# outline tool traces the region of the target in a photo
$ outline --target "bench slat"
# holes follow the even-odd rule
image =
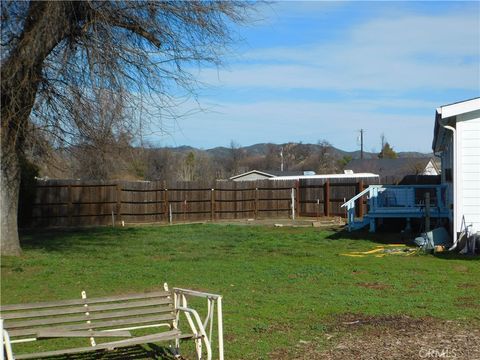
[[[173,312],[173,306],[160,306],[158,307],[150,307],[139,309],[129,310],[123,311],[101,312],[94,313],[87,317],[84,315],[77,315],[62,317],[56,317],[19,321],[15,321],[9,320],[5,321],[4,326],[7,330],[46,325],[61,324],[65,324],[90,320],[95,320],[110,319],[114,318],[135,316],[139,315],[156,314],[171,312]]]
[[[23,304],[18,304],[2,305],[0,308],[0,312],[8,311],[12,311],[34,309],[48,308],[65,306],[72,305],[82,305],[86,303],[91,304],[111,302],[132,300],[137,299],[145,299],[159,297],[164,297],[171,296],[171,293],[167,291],[161,291],[157,292],[141,293],[122,295],[109,297],[87,298],[86,300],[82,299],[75,299],[65,300],[53,302],[42,302]]]
[[[68,308],[47,310],[31,311],[16,313],[10,313],[2,314],[2,318],[5,320],[10,319],[31,318],[47,316],[63,315],[67,314],[84,313],[87,309],[83,306],[77,306]],[[90,314],[97,311],[104,311],[122,309],[151,306],[169,304],[167,303],[172,303],[172,299],[168,298],[159,298],[161,299],[142,301],[136,301],[120,303],[115,303],[104,305],[100,305],[88,306],[88,310]]]
[[[44,329],[59,330],[76,330],[95,329],[99,329],[115,327],[127,325],[140,325],[150,323],[154,323],[164,321],[171,321],[175,319],[174,314],[169,314],[165,315],[161,315],[145,317],[137,317],[98,322],[94,322],[90,324],[84,323],[75,324],[63,326],[58,326],[45,328],[37,327],[25,329],[17,330],[9,330],[9,334],[12,338],[17,337],[31,335],[35,335],[39,331]]]
[[[107,332],[103,331],[68,331],[53,329],[47,329],[45,330],[41,330],[37,332],[36,338],[39,339],[50,338],[73,337],[132,337],[131,333],[128,331],[111,331]]]
[[[180,331],[176,330],[172,330],[158,334],[144,336],[122,341],[99,344],[94,347],[86,347],[70,349],[51,351],[39,353],[27,354],[15,356],[15,358],[19,360],[24,359],[32,359],[41,358],[59,355],[63,355],[95,351],[105,349],[110,349],[114,348],[130,346],[139,344],[143,344],[147,342],[152,342],[173,340],[177,338],[183,338],[192,337],[192,335],[181,335]]]

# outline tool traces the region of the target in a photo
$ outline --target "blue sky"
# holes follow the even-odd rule
[[[205,68],[195,74],[204,86],[199,90],[198,105],[193,102],[183,103],[178,111],[191,114],[179,118],[176,122],[163,122],[165,134],[148,137],[154,145],[169,146],[189,145],[206,149],[217,146],[228,146],[232,140],[244,146],[262,142],[284,143],[289,141],[311,143],[324,139],[343,150],[358,150],[358,129],[365,128],[365,151],[379,151],[382,132],[397,151],[413,151],[430,152],[435,108],[441,105],[480,96],[480,2],[330,2],[311,1],[307,2],[279,2],[258,7],[254,23],[236,29],[241,40],[234,45],[222,68]],[[199,105],[204,111],[197,111]]]

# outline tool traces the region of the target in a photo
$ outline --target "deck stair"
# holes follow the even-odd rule
[[[377,219],[394,218],[402,218],[406,219],[408,228],[411,218],[421,218],[425,217],[427,212],[431,218],[448,218],[449,212],[446,202],[446,186],[442,185],[371,185],[340,206],[347,208],[348,231],[360,229],[369,226],[371,232],[375,232]],[[363,207],[363,200],[364,196],[368,198],[367,213],[360,219],[356,218],[356,203],[360,203]],[[429,207],[424,201],[429,198]]]

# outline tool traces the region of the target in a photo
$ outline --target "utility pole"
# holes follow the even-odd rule
[[[280,153],[281,159],[281,172],[285,171],[284,170],[284,160],[283,151],[283,147],[282,145]]]
[[[361,148],[360,157],[363,161],[363,136],[364,130],[362,129],[360,129],[360,140]]]

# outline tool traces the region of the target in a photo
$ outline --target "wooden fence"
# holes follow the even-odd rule
[[[115,181],[109,182],[92,182],[68,180],[50,180],[37,182],[34,200],[26,219],[22,219],[21,223],[27,226],[83,226],[128,223],[157,222],[171,222],[257,218],[286,218],[291,216],[292,192],[297,216],[345,216],[345,210],[339,206],[371,183],[378,183],[378,179],[366,178],[367,179],[331,180],[305,179],[298,181],[274,181],[238,182],[218,181],[213,184],[197,182],[183,182],[168,184],[162,181],[142,182]],[[359,206],[359,212],[364,211],[364,206]]]

